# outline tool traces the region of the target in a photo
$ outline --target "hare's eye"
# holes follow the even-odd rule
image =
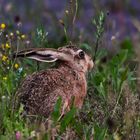
[[[85,57],[85,53],[82,51],[80,51],[79,54],[78,54],[80,59],[84,59]]]

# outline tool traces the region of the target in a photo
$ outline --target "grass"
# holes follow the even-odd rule
[[[23,80],[25,76],[34,71],[45,68],[50,66],[26,60],[22,62],[11,58],[12,52],[29,46],[29,42],[28,35],[24,35],[22,32],[18,31],[11,32],[6,26],[5,30],[1,28],[0,33],[1,44],[0,59],[0,107],[0,139],[2,140],[38,139],[36,140],[45,139],[51,139],[51,137],[55,137],[55,139],[59,140],[63,137],[64,138],[92,140],[105,140],[138,139],[140,136],[140,123],[139,96],[137,90],[136,66],[131,67],[130,63],[135,57],[135,55],[131,39],[127,39],[120,43],[120,50],[113,56],[109,56],[109,53],[105,50],[99,48],[99,42],[102,38],[104,27],[104,15],[102,12],[93,23],[97,28],[96,34],[95,53],[92,50],[92,55],[96,56],[94,70],[88,74],[88,92],[82,109],[78,110],[72,106],[70,111],[60,120],[61,97],[57,102],[48,125],[47,131],[46,132],[43,124],[32,124],[28,118],[22,118],[23,106],[21,105],[17,106],[16,91],[19,86],[19,83]],[[39,27],[36,32],[32,32],[32,46],[36,46],[38,47],[43,46],[48,47],[47,32],[41,27]],[[64,29],[65,43],[70,42],[64,22]],[[88,43],[81,43],[80,46],[86,49],[92,49]],[[56,46],[52,42],[51,47]],[[74,15],[73,21],[76,17],[75,13]],[[77,13],[77,5],[76,7],[76,11]]]

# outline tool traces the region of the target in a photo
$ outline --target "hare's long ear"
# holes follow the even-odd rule
[[[46,62],[54,62],[59,59],[63,59],[62,54],[63,56],[62,52],[58,51],[60,50],[51,49],[43,48],[40,48],[36,49],[31,49],[25,50],[18,52],[13,55],[14,58],[19,57],[25,57],[39,61]]]

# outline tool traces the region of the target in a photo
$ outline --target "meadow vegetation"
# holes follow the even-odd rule
[[[101,46],[106,28],[108,12],[100,12],[91,20],[91,24],[96,28],[93,34],[95,41],[92,45],[87,42],[80,42],[76,41],[77,45],[88,52],[92,55],[95,63],[94,69],[87,74],[88,84],[88,92],[83,106],[81,110],[78,110],[72,106],[70,111],[61,119],[60,118],[61,98],[59,98],[55,106],[49,122],[47,131],[46,131],[43,123],[32,123],[28,117],[22,117],[23,105],[18,102],[16,92],[22,81],[27,75],[35,71],[48,68],[52,66],[52,64],[40,63],[26,59],[24,60],[18,59],[13,59],[12,56],[13,52],[30,47],[52,47],[56,48],[70,43],[70,42],[75,43],[74,35],[74,25],[78,11],[78,4],[77,0],[75,6],[72,5],[72,10],[73,12],[69,22],[65,19],[58,20],[63,28],[63,37],[58,46],[54,39],[53,43],[48,41],[48,33],[42,25],[37,27],[30,35],[26,34],[17,26],[17,29],[12,30],[12,23],[7,24],[3,23],[0,23],[0,140],[22,140],[27,139],[48,140],[53,137],[57,140],[64,139],[91,140],[138,140],[140,136],[140,95],[137,82],[138,83],[139,78],[137,72],[138,63],[136,61],[136,54],[134,48],[134,44],[130,38],[126,38],[117,43],[119,49],[114,53],[112,54],[106,49]],[[113,45],[116,46],[115,38],[112,38]],[[43,120],[47,118],[38,118],[36,115],[36,120]],[[65,12],[66,16],[70,11],[66,10]]]

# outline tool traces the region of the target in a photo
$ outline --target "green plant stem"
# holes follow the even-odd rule
[[[93,60],[94,62],[96,60],[96,56],[99,44],[99,38],[97,38],[95,48],[95,52]]]
[[[66,42],[68,42],[68,40],[67,31],[65,27],[64,28],[64,33],[66,38]]]
[[[75,9],[73,18],[72,23],[72,29],[71,34],[71,38],[73,38],[73,34],[75,21],[77,16],[78,6],[78,2],[79,1],[75,0]]]

